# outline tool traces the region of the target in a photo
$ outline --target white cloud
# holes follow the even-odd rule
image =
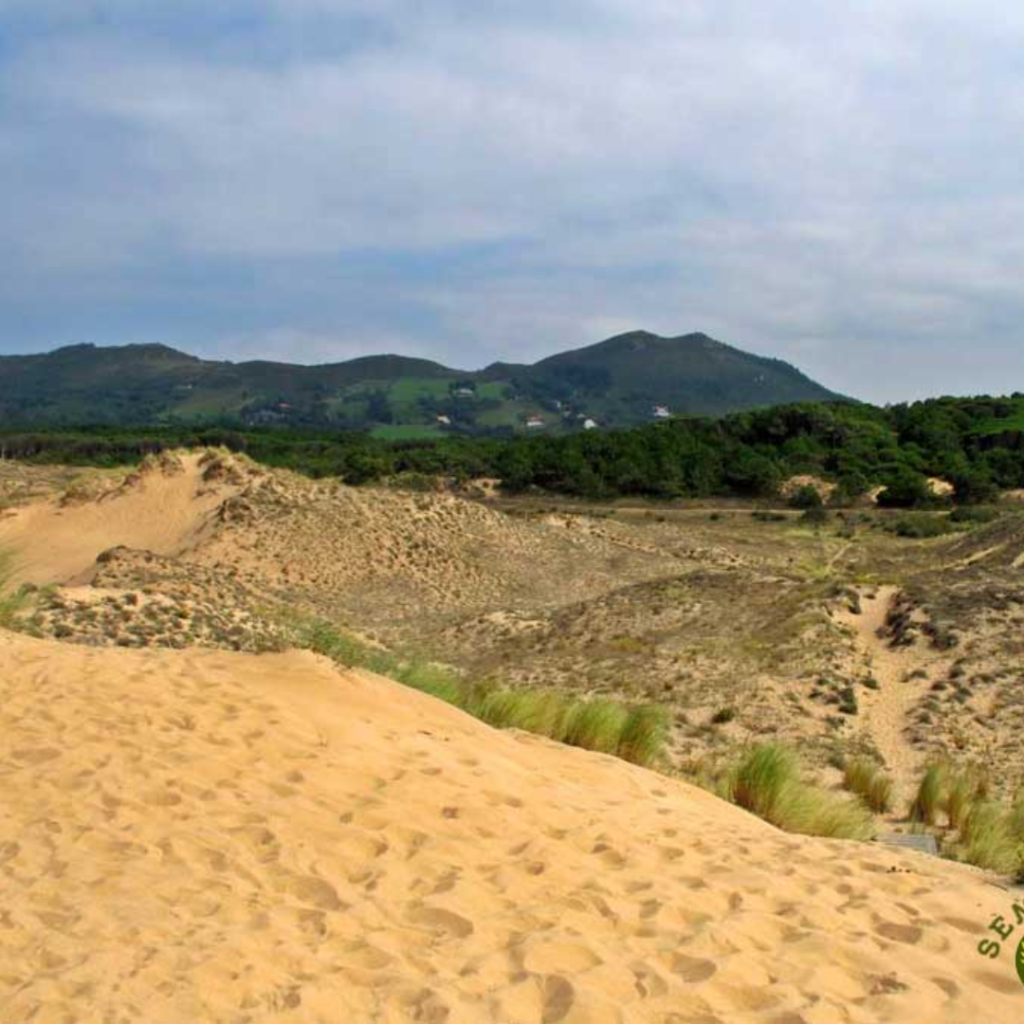
[[[843,8],[778,0],[756,6],[734,0],[574,0],[565,4],[299,0],[167,5],[92,0],[67,19],[68,4],[0,0],[0,10],[36,22],[1,73],[0,183],[15,201],[0,213],[0,228],[11,241],[2,293],[33,294],[169,296],[155,279],[162,262],[214,267],[198,302],[218,309],[192,336],[207,337],[223,322],[216,267],[243,268],[278,301],[273,320],[246,337],[292,330],[298,347],[321,354],[350,320],[333,297],[335,263],[363,252],[392,263],[390,271],[344,299],[369,306],[360,338],[432,346],[441,353],[521,358],[592,340],[612,325],[708,331],[750,348],[796,358],[835,387],[886,397],[966,384],[956,353],[964,338],[999,349],[1001,365],[1024,373],[1007,340],[1024,264],[1019,168],[1024,160],[1024,76],[1016,65],[1024,33],[1024,9],[991,0],[967,8],[950,0],[873,0]],[[379,289],[392,289],[414,323],[390,324]],[[291,261],[313,276],[301,289],[277,268]],[[282,327],[289,295],[315,305]],[[895,360],[908,371],[877,380],[877,359]],[[933,356],[926,385],[913,377],[925,352]],[[998,387],[979,360],[974,379]]]

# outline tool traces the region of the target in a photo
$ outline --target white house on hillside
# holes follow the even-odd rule
[[[656,419],[667,419],[672,417],[670,411],[666,406],[657,405],[652,408],[652,416]]]

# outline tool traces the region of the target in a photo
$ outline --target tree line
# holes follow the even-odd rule
[[[128,465],[162,449],[222,446],[267,465],[288,468],[316,477],[338,477],[355,486],[405,474],[466,479],[496,476],[510,493],[538,489],[594,500],[633,496],[661,499],[722,496],[771,497],[786,479],[803,473],[836,483],[835,502],[851,500],[873,488],[884,487],[881,503],[904,508],[934,502],[927,478],[940,477],[953,485],[957,502],[968,504],[989,501],[999,489],[1024,487],[1024,395],[1007,398],[938,399],[884,408],[852,403],[796,404],[731,415],[718,419],[689,417],[627,430],[509,438],[449,437],[429,440],[387,441],[356,432],[260,428],[115,427],[55,428],[22,432],[0,428],[0,459],[102,466]]]

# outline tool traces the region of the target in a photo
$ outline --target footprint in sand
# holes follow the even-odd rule
[[[689,984],[698,984],[708,980],[718,971],[715,963],[709,960],[691,957],[677,953],[668,954],[667,963],[668,969]]]
[[[415,925],[423,927],[437,934],[442,937],[465,938],[474,933],[475,929],[473,922],[462,916],[439,907],[422,904],[410,909],[406,915],[407,919]]]
[[[354,942],[344,948],[342,956],[346,964],[370,971],[378,971],[389,967],[394,961],[394,957],[386,952],[366,942]]]
[[[274,833],[265,827],[255,825],[239,829],[238,833],[256,861],[261,864],[266,864],[277,860],[280,855],[280,847]]]
[[[326,937],[328,932],[326,915],[323,911],[313,910],[301,910],[296,914],[300,929],[307,936],[315,941],[320,941]]]
[[[553,975],[546,979],[544,987],[543,1000],[542,1024],[556,1024],[566,1019],[574,1007],[576,996],[575,989],[564,977]]]
[[[913,945],[919,943],[923,936],[923,929],[915,925],[905,925],[893,922],[881,922],[875,926],[875,932],[885,938],[901,943]]]
[[[591,853],[597,856],[605,865],[613,870],[620,870],[627,866],[628,862],[627,858],[615,849],[604,843],[598,843],[592,848]]]
[[[669,987],[665,980],[648,965],[641,962],[632,964],[635,988],[640,1000],[660,998],[668,992]]]
[[[323,879],[315,876],[295,876],[287,882],[286,890],[299,901],[324,910],[341,910],[343,905],[336,891],[332,885]]]
[[[604,962],[595,952],[583,944],[568,942],[541,942],[530,947],[526,952],[524,960],[525,969],[536,974],[552,972],[570,974],[578,974],[598,966]]]
[[[12,759],[28,764],[41,764],[57,758],[61,756],[61,751],[54,748],[25,748],[21,749],[16,749],[11,752]]]

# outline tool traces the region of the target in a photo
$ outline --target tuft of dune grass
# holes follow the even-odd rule
[[[612,755],[643,766],[653,765],[663,757],[668,737],[668,715],[663,709],[650,706],[633,706],[609,699],[582,700],[551,690],[510,690],[491,685],[469,683],[447,668],[422,660],[405,658],[371,646],[341,632],[327,622],[292,616],[289,622],[293,642],[348,667],[362,667],[453,705],[498,729],[514,728],[544,736],[562,743]]]
[[[720,792],[735,803],[785,831],[824,837],[866,840],[872,837],[874,830],[872,816],[860,801],[842,797],[808,783],[803,779],[799,760],[793,752],[779,744],[761,744],[751,748],[729,774],[727,782]]]
[[[1010,814],[1010,823],[1015,836],[1024,844],[1024,787],[1016,794]]]
[[[576,701],[568,708],[563,727],[562,741],[570,745],[611,754],[616,752],[628,715],[626,708],[618,702],[602,699],[584,702]]]
[[[961,829],[961,857],[966,862],[985,869],[1007,874],[1022,869],[1020,839],[1014,835],[1012,816],[1003,805],[990,801],[974,804],[963,821]]]
[[[1017,844],[1018,860],[1016,879],[1018,883],[1024,884],[1024,789],[1020,789],[1016,795],[1009,817],[1010,828]]]
[[[488,724],[500,728],[514,728],[559,740],[564,736],[564,725],[567,709],[565,700],[558,694],[547,691],[520,691],[495,689],[480,696],[465,709]]]
[[[937,824],[939,812],[947,801],[947,787],[949,771],[945,764],[933,764],[926,769],[909,811],[909,818],[916,823],[932,826]]]
[[[12,578],[13,574],[12,559],[9,553],[5,551],[0,551],[0,628],[16,629],[20,627],[19,615],[31,603],[25,592],[18,590],[12,590]]]
[[[983,869],[1005,874],[1016,874],[1018,881],[1024,881],[1024,791],[1019,792],[1010,805],[991,798],[988,778],[976,767],[959,768],[947,763],[938,763],[927,767],[910,810],[911,819],[936,828],[940,811],[944,811],[947,818],[945,852],[950,856]]]
[[[627,716],[620,735],[618,755],[629,761],[641,765],[650,765],[657,762],[663,755],[668,741],[669,731],[669,715],[665,708],[655,705],[642,705],[628,707]]]
[[[849,761],[844,770],[844,784],[847,789],[861,798],[870,809],[876,813],[883,814],[891,809],[893,785],[892,779],[881,771],[878,765],[866,758]]]
[[[777,825],[787,792],[799,783],[799,767],[795,754],[783,747],[772,743],[753,747],[734,769],[730,789],[734,802],[760,817]]]
[[[969,768],[947,773],[945,807],[950,827],[959,831],[963,830],[976,803],[988,798],[988,782],[977,769]]]

